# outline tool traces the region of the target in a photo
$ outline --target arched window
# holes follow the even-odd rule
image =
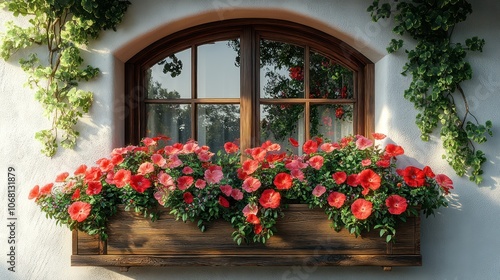
[[[317,135],[334,141],[348,134],[367,134],[373,130],[373,64],[364,56],[338,39],[312,28],[289,22],[274,20],[245,20],[224,21],[203,25],[179,32],[164,38],[147,47],[126,63],[126,96],[128,111],[126,117],[126,142],[137,143],[142,137],[160,134],[169,136],[173,142],[184,142],[192,138],[216,151],[220,149],[226,141],[238,141],[243,149],[259,145],[266,140],[278,142],[285,148],[297,149],[289,146],[289,137],[301,143]]]

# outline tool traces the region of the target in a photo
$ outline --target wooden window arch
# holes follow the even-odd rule
[[[352,129],[349,133],[370,135],[374,126],[374,64],[363,55],[339,39],[307,26],[280,20],[243,19],[210,23],[184,30],[161,39],[145,48],[126,63],[126,111],[125,142],[137,144],[141,138],[153,133],[169,134],[168,129],[177,125],[175,142],[192,138],[199,141],[201,136],[210,133],[220,140],[226,134],[237,135],[242,149],[259,145],[267,135],[263,123],[286,128],[288,124],[300,140],[304,141],[313,137],[312,133],[318,133],[318,126],[326,126],[332,118],[340,122],[339,113],[349,111]],[[236,54],[234,64],[238,67],[239,77],[223,79],[228,66],[221,67],[222,62],[210,55],[210,49],[225,44],[231,47]],[[166,73],[182,85],[182,93],[176,89],[171,91],[156,80],[162,75],[158,69],[168,64]],[[225,110],[240,117],[224,117],[226,123],[212,128],[203,112],[209,112],[216,121],[222,118],[218,113]],[[202,82],[210,79],[211,75],[216,75],[218,80],[213,84],[224,85],[233,83],[231,92],[225,92],[214,85],[212,92]],[[266,74],[262,72],[266,65],[278,69],[272,80],[265,80]],[[335,81],[314,80],[319,73],[325,77],[336,77]],[[234,80],[238,80],[239,90],[236,96],[226,96],[235,94]],[[169,122],[165,133],[161,128],[164,121]],[[338,75],[345,75],[347,82],[343,81]],[[283,114],[274,114],[281,107]],[[280,91],[284,84],[291,87]],[[180,60],[182,64],[182,71],[178,69]],[[271,135],[275,138],[276,131],[271,131]],[[283,61],[275,59],[279,55]],[[288,120],[296,120],[297,124]],[[268,91],[272,96],[266,96]]]

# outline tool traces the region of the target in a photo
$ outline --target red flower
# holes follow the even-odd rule
[[[29,194],[28,199],[38,198],[39,194],[40,194],[40,190],[38,185],[35,185],[31,190]]]
[[[131,178],[130,186],[135,190],[140,193],[142,193],[151,186],[151,182],[146,178],[141,175],[132,175]]]
[[[435,176],[435,175],[432,170],[429,166],[425,166],[423,170],[423,171],[428,178],[434,178]]]
[[[320,147],[321,150],[327,153],[331,153],[332,152],[336,149],[338,148],[333,144],[331,143],[323,143]]]
[[[317,151],[318,147],[317,141],[309,140],[304,143],[302,148],[304,153],[307,154],[315,153]]]
[[[276,175],[273,182],[277,189],[283,190],[290,189],[292,185],[292,177],[291,175],[287,173],[281,172]]]
[[[386,168],[390,166],[390,160],[387,160],[384,159],[377,161],[376,164],[378,167]]]
[[[407,202],[405,198],[398,195],[391,195],[386,199],[385,203],[388,208],[388,210],[391,214],[395,215],[399,215],[406,211],[407,207]]]
[[[347,86],[344,85],[341,90],[341,94],[340,95],[342,99],[346,99],[347,97]]]
[[[101,158],[96,162],[99,166],[100,170],[103,172],[107,172],[111,171],[114,167],[114,166],[110,160],[106,158]]]
[[[317,185],[313,190],[312,193],[314,196],[319,197],[322,195],[326,192],[326,188],[325,187],[321,185]]]
[[[158,144],[157,143],[156,141],[151,138],[147,137],[142,140],[142,141],[145,145],[147,147],[154,145]]]
[[[230,204],[228,200],[222,196],[219,196],[218,201],[220,205],[226,208],[229,208]]]
[[[406,184],[411,187],[417,187],[422,186],[425,184],[426,174],[420,169],[413,166],[409,166],[404,169],[401,173]]]
[[[173,178],[172,178],[169,174],[162,172],[159,173],[158,178],[158,182],[164,186],[167,187],[173,186],[174,184]]]
[[[256,147],[258,148],[251,149],[251,153],[250,154],[254,160],[258,160],[256,161],[261,162],[265,159],[267,153],[266,149],[260,148],[262,147]]]
[[[343,116],[345,112],[343,108],[342,107],[338,107],[335,112],[335,115],[337,119],[343,118],[341,117]]]
[[[68,207],[68,213],[69,213],[72,220],[76,220],[78,222],[82,222],[87,218],[90,213],[91,209],[91,205],[90,204],[85,202],[78,201],[73,203]]]
[[[333,180],[334,179],[336,183],[337,184],[339,185],[345,182],[347,178],[347,174],[345,172],[341,171],[337,172],[332,175]]]
[[[236,153],[239,149],[239,147],[235,144],[231,142],[227,142],[224,144],[224,148],[227,154]]]
[[[342,207],[346,199],[346,195],[342,193],[338,192],[331,192],[327,198],[328,204],[333,207],[339,208]]]
[[[262,194],[259,200],[260,205],[265,208],[269,208],[273,209],[279,207],[280,203],[281,197],[280,193],[275,191],[272,189],[266,189]]]
[[[317,170],[321,169],[324,163],[324,158],[321,156],[319,155],[318,155],[311,157],[308,162],[310,166]]]
[[[241,190],[237,189],[232,189],[231,194],[231,198],[232,196],[235,200],[239,201],[243,199],[243,192]]]
[[[361,161],[361,165],[364,167],[371,165],[371,159],[365,159]]]
[[[89,195],[96,195],[100,193],[102,189],[102,185],[100,181],[90,181],[86,184],[88,185],[87,188],[86,193]]]
[[[121,188],[130,183],[131,175],[131,171],[123,169],[120,169],[114,174],[113,181],[117,188]]]
[[[195,183],[195,187],[199,189],[204,189],[206,186],[206,181],[201,179],[197,179]]]
[[[56,178],[55,182],[64,182],[69,175],[69,173],[68,172],[64,172],[64,173],[59,174]]]
[[[111,159],[111,163],[114,167],[115,166],[123,162],[124,159],[122,155],[120,154],[115,154],[117,155],[113,155],[113,157]]]
[[[257,179],[253,177],[247,177],[244,181],[242,187],[246,192],[250,193],[255,191],[260,188],[261,184],[260,180]]]
[[[291,79],[298,81],[302,81],[304,79],[304,75],[302,69],[302,67],[298,66],[294,67],[291,67],[289,70],[289,74]]]
[[[243,170],[246,174],[250,175],[254,172],[256,171],[259,166],[259,161],[255,160],[247,159],[249,160],[245,160],[242,165]]]
[[[101,171],[100,169],[96,167],[93,167],[91,168],[85,172],[85,183],[89,182],[90,181],[98,181],[102,175]]]
[[[386,135],[382,133],[372,133],[372,137],[376,140],[382,140],[386,138]]]
[[[177,187],[181,190],[185,190],[190,187],[193,183],[194,182],[194,178],[190,176],[182,176],[177,179]]]
[[[187,204],[191,204],[193,201],[193,195],[189,192],[185,192],[183,195],[184,202]]]
[[[251,223],[249,224],[253,224],[255,225],[260,224],[260,219],[254,214],[250,214],[246,216],[246,222]]]
[[[349,186],[356,187],[360,184],[358,178],[358,174],[352,174],[347,177],[347,183]]]
[[[256,234],[260,234],[262,232],[263,228],[261,224],[258,224],[254,225],[254,233]]]
[[[74,175],[80,175],[85,174],[87,167],[85,164],[80,165],[76,170],[75,169]]]
[[[387,144],[386,148],[385,149],[385,156],[391,158],[389,157],[394,157],[405,154],[404,153],[404,149],[400,146],[399,146],[392,144]]]
[[[447,176],[443,174],[439,174],[435,176],[435,179],[438,184],[443,190],[446,193],[444,194],[449,194],[449,190],[452,189],[453,189],[453,181]]]
[[[351,211],[356,218],[360,220],[363,220],[368,218],[371,214],[373,204],[365,199],[360,198],[356,200],[355,200],[351,206]]]
[[[51,193],[53,185],[53,183],[51,183],[44,185],[40,190],[40,195],[47,195]]]
[[[186,166],[182,169],[182,173],[186,175],[192,174],[193,173],[193,169],[191,167],[187,166]]]
[[[289,140],[290,144],[294,147],[298,147],[299,145],[298,141],[293,138],[290,137]]]
[[[79,199],[80,195],[80,191],[81,193],[80,189],[76,189],[71,198],[71,200],[75,200]]]
[[[381,182],[381,178],[377,173],[370,169],[365,169],[367,170],[364,170],[359,173],[357,178],[362,187],[366,190],[366,194],[364,193],[362,194],[366,195],[368,193],[369,189],[373,190],[377,190],[380,186]]]

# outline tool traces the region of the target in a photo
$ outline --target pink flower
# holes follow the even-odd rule
[[[302,148],[304,153],[307,154],[315,153],[317,151],[318,147],[317,141],[309,140],[304,143]]]
[[[331,153],[332,152],[336,149],[338,148],[331,143],[323,143],[320,147],[321,150],[327,153]]]
[[[104,172],[108,172],[114,168],[114,166],[110,160],[106,158],[101,158],[96,162],[99,166],[101,171]]]
[[[326,192],[326,188],[325,187],[321,185],[317,185],[313,190],[312,193],[314,196],[319,197],[322,195]]]
[[[214,184],[219,183],[223,176],[223,173],[220,167],[221,166],[212,166],[204,172],[204,177],[207,182],[208,183],[212,183]]]
[[[303,162],[299,160],[294,159],[285,165],[286,168],[290,170],[301,169],[305,168],[309,165],[308,164]]]
[[[378,167],[387,168],[390,166],[390,160],[380,160],[376,162],[376,164]]]
[[[249,215],[256,215],[258,212],[258,206],[256,205],[247,204],[243,209],[242,211],[244,216],[247,217]]]
[[[267,189],[265,190],[264,190],[259,200],[260,205],[264,208],[269,208],[274,209],[280,206],[281,197],[280,193],[275,191],[272,189]]]
[[[120,169],[114,174],[113,179],[113,184],[117,185],[116,186],[116,187],[121,188],[130,183],[131,177],[131,171],[123,169]]]
[[[246,192],[250,193],[255,191],[260,188],[261,184],[260,180],[250,176],[251,177],[247,177],[244,181],[242,187]]]
[[[239,149],[239,147],[235,144],[231,142],[228,142],[224,144],[224,148],[226,152],[226,153],[230,154],[232,153],[236,153]]]
[[[185,166],[182,171],[183,174],[188,175],[193,173],[193,169],[191,167],[187,166]]]
[[[161,184],[166,187],[173,186],[174,186],[174,182],[172,177],[169,174],[165,173],[163,171],[159,173],[158,178],[158,182]]]
[[[373,145],[373,141],[365,137],[361,136],[359,136],[356,142],[356,147],[360,150],[364,150],[372,146]]]
[[[194,182],[194,178],[190,176],[182,176],[177,179],[177,187],[181,190],[185,190],[189,188],[193,183]]]
[[[198,148],[198,144],[196,142],[192,141],[191,141],[189,142],[188,142],[183,146],[182,153],[186,154],[195,153],[196,149]]]
[[[89,181],[88,184],[86,192],[89,195],[96,195],[100,193],[102,189],[102,185],[100,181]]]
[[[229,185],[222,185],[221,187],[220,185],[220,190],[227,196],[231,196],[232,191],[232,187]]]
[[[195,183],[195,187],[199,189],[204,189],[206,186],[206,181],[205,181],[201,179],[197,179]]]
[[[154,165],[152,163],[148,162],[144,162],[139,166],[137,174],[140,175],[146,175],[154,171]]]
[[[167,163],[165,158],[160,154],[156,154],[158,153],[154,154],[151,157],[152,162],[161,168],[163,168],[166,164]]]
[[[243,199],[243,192],[241,190],[237,189],[232,189],[231,194],[231,198],[232,196],[235,200],[239,201]]]
[[[214,153],[210,152],[206,151],[208,152],[204,152],[198,153],[198,156],[197,156],[199,160],[203,162],[207,162],[211,160],[210,159],[214,156]]]
[[[249,160],[245,160],[242,165],[243,170],[246,174],[250,175],[256,171],[259,166],[259,161],[255,160],[247,159]]]
[[[142,141],[146,147],[152,146],[157,144],[157,142],[151,138],[147,137],[142,140]]]
[[[372,137],[376,140],[382,140],[386,138],[386,135],[382,133],[372,133]]]
[[[305,178],[305,174],[299,169],[294,169],[290,171],[292,178],[294,178],[302,182]]]
[[[181,165],[182,165],[182,161],[180,160],[176,154],[170,156],[167,161],[167,168],[171,168],[172,169],[177,167]]]
[[[311,157],[308,162],[311,167],[317,170],[320,170],[323,165],[324,161],[324,158],[322,156],[318,155]]]
[[[361,164],[363,167],[367,167],[367,166],[371,165],[371,159],[366,159],[362,160]]]

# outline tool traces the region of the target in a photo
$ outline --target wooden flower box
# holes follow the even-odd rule
[[[295,265],[342,266],[380,266],[387,270],[394,266],[421,266],[420,243],[420,217],[411,218],[405,223],[399,225],[397,229],[397,243],[386,243],[384,238],[380,238],[376,230],[357,238],[344,230],[337,233],[330,226],[330,222],[322,209],[311,210],[305,205],[296,204],[286,210],[284,218],[278,221],[277,228],[278,232],[265,244],[236,245],[231,236],[233,230],[229,222],[219,221],[212,223],[205,232],[201,232],[194,223],[184,223],[176,220],[165,210],[157,221],[153,222],[135,213],[119,210],[110,222],[108,229],[108,241],[102,241],[96,236],[91,236],[77,231],[73,231],[73,252],[71,262],[72,266],[115,266],[124,268],[146,266],[291,266]]]

